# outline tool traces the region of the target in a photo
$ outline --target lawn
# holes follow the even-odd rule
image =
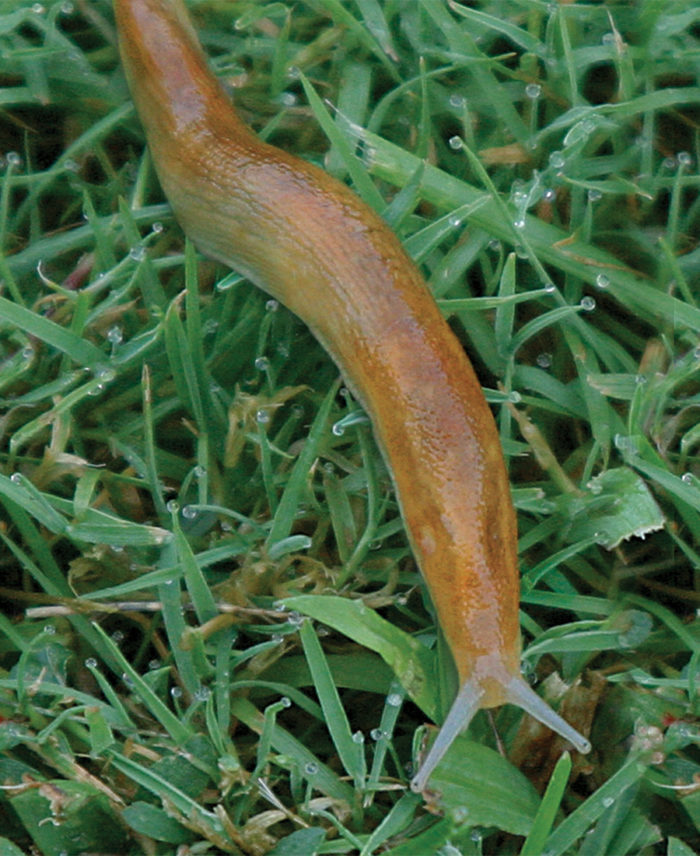
[[[454,668],[407,539],[392,482],[363,411],[343,385],[336,367],[302,322],[239,275],[201,256],[180,229],[160,188],[119,62],[111,2],[0,0],[0,833],[0,855],[189,854],[411,856],[692,855],[700,850],[700,755],[697,744],[700,572],[700,8],[689,0],[590,2],[407,0],[187,0],[196,32],[243,118],[268,142],[311,161],[347,183],[389,223],[413,258],[474,365],[498,423],[518,516],[524,672],[536,690],[592,741],[592,753],[581,756],[511,706],[478,715],[436,771],[425,797],[408,788],[423,748],[456,691]]]

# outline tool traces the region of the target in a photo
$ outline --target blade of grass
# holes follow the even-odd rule
[[[0,319],[10,325],[20,328],[30,335],[68,355],[76,364],[87,368],[94,369],[105,362],[105,354],[88,341],[78,336],[51,320],[5,298],[0,296]]]
[[[363,790],[365,781],[364,744],[356,742],[351,732],[349,722],[312,623],[308,619],[301,622],[300,637],[324,716],[325,722],[345,770],[352,778],[357,790]]]
[[[117,663],[121,670],[119,674],[124,675],[134,693],[176,743],[182,743],[192,736],[192,730],[184,726],[180,720],[161,700],[126,658],[114,642],[98,624],[92,624],[103,645],[110,653],[113,661]]]
[[[520,852],[520,856],[541,856],[545,851],[545,842],[551,831],[562,801],[572,766],[570,753],[565,752],[560,758],[555,767],[534,819],[532,827]]]
[[[581,805],[559,824],[547,840],[544,851],[550,856],[559,856],[571,850],[579,839],[583,836],[606,810],[629,788],[635,786],[646,774],[646,764],[637,756],[633,756]]]
[[[340,383],[338,380],[329,390],[316,415],[301,452],[295,463],[284,490],[265,543],[268,549],[277,542],[288,536],[291,532],[295,516],[303,489],[327,429],[328,421]]]
[[[350,805],[354,802],[353,788],[343,781],[327,766],[321,762],[308,748],[279,725],[275,725],[272,736],[272,745],[277,751],[291,760],[304,777],[308,778],[314,788],[325,794]],[[251,702],[242,698],[233,698],[231,709],[232,715],[239,719],[255,732],[260,734],[264,725],[264,717]]]

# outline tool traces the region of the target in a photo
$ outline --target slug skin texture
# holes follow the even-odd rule
[[[508,480],[495,423],[468,358],[439,311],[420,274],[389,227],[348,188],[318,168],[261,141],[240,121],[220,84],[210,72],[181,0],[114,0],[122,62],[162,187],[182,228],[203,253],[233,268],[299,316],[334,359],[347,383],[368,414],[391,473],[411,543],[459,672],[461,689],[438,743],[412,784],[421,791],[436,763],[476,710],[512,701],[526,707],[512,688],[545,706],[549,724],[585,750],[588,743],[544,704],[520,678],[519,583],[516,549],[517,533]]]

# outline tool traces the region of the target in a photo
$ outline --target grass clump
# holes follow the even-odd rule
[[[572,759],[510,707],[478,719],[434,776],[441,794],[429,805],[406,789],[424,723],[443,714],[452,690],[452,672],[408,547],[389,479],[358,406],[340,388],[333,365],[298,320],[234,275],[199,257],[183,238],[158,187],[120,70],[109,2],[20,4],[0,1],[3,182],[0,197],[0,526],[3,612],[0,616],[0,847],[3,853],[405,854],[687,854],[699,847],[697,693],[700,490],[697,450],[699,283],[697,10],[688,2],[629,4],[461,3],[322,0],[298,3],[201,0],[189,5],[204,46],[245,116],[263,137],[348,179],[400,234],[472,357],[496,412],[519,514],[525,666],[577,727],[591,728],[592,756]]]

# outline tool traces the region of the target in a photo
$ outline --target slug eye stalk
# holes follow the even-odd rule
[[[482,708],[483,691],[474,679],[464,683],[455,699],[441,728],[418,772],[411,782],[412,791],[419,793],[425,790],[429,779],[457,736],[465,730],[478,710]],[[525,681],[520,678],[512,678],[504,688],[506,701],[519,707],[570,742],[577,751],[585,754],[591,750],[591,743],[543,701]]]

